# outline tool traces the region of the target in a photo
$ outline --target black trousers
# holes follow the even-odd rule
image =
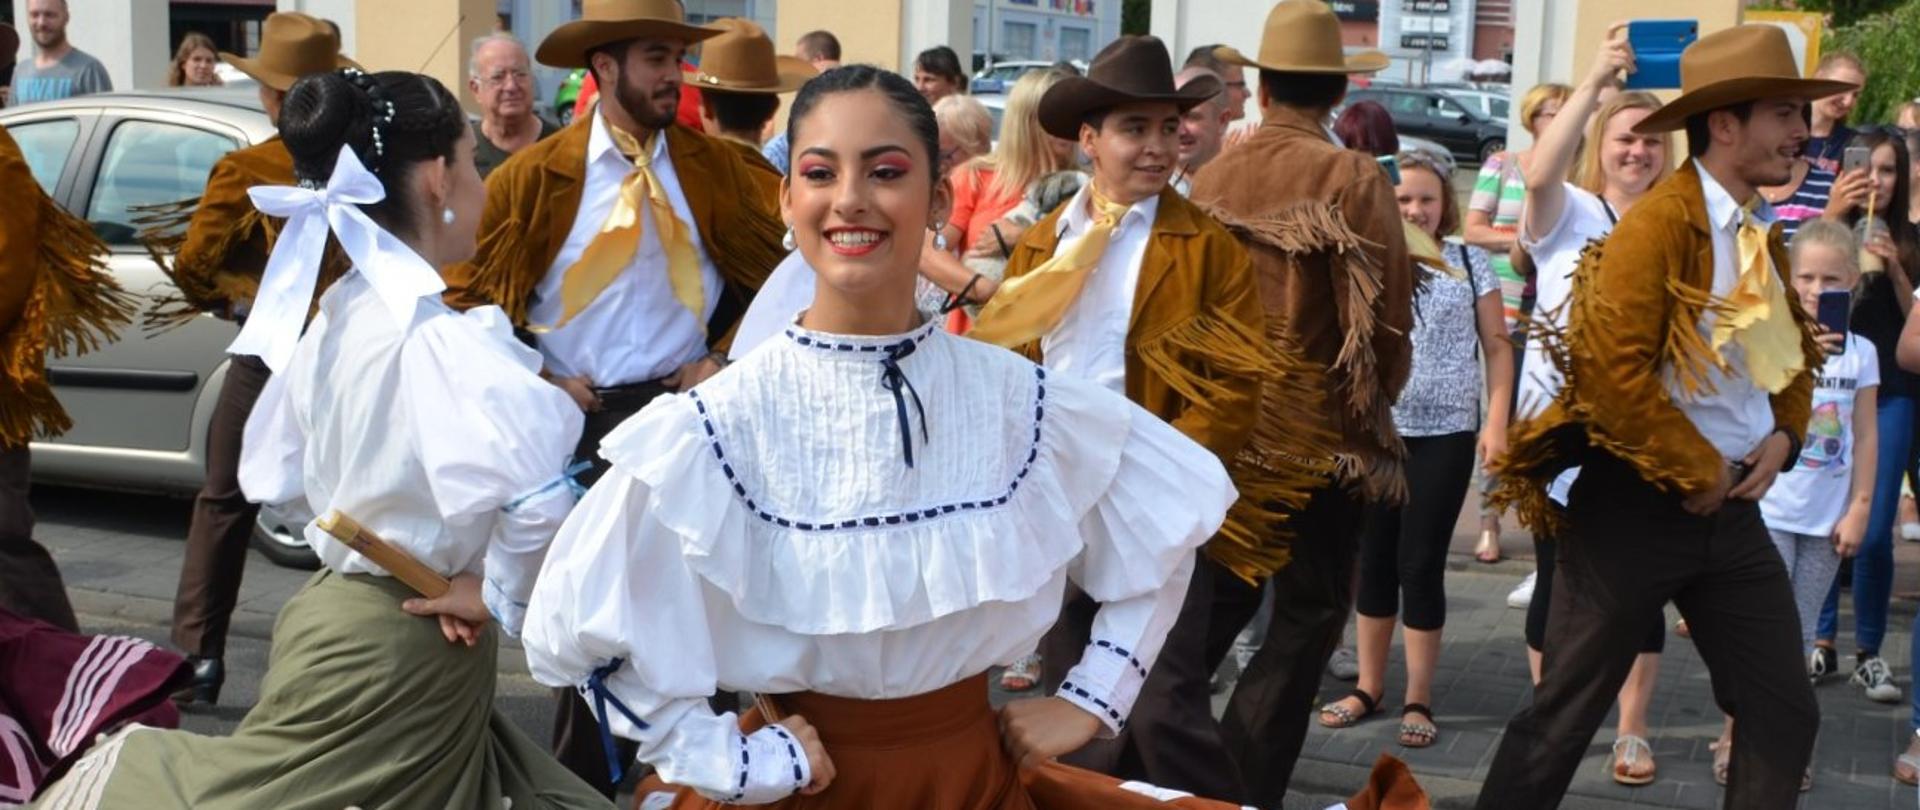
[[[223,386],[210,418],[207,437],[206,478],[195,500],[174,605],[171,640],[190,656],[222,658],[232,614],[236,606],[252,533],[260,507],[246,500],[237,478],[245,424],[272,372],[257,356],[232,356]]]
[[[33,539],[34,517],[29,500],[30,472],[30,450],[24,446],[0,448],[0,607],[17,615],[46,622],[71,632],[78,632],[78,625],[57,566],[48,551]]]
[[[1389,619],[1399,615],[1409,630],[1431,631],[1443,628],[1446,619],[1445,568],[1454,526],[1472,477],[1477,434],[1469,431],[1442,435],[1405,438],[1408,454],[1406,469],[1409,497],[1403,505],[1372,505],[1361,539],[1356,613],[1364,616]]]
[[[1114,739],[1096,740],[1061,760],[1083,768],[1227,801],[1237,801],[1244,790],[1211,712],[1210,679],[1213,668],[1204,664],[1214,587],[1221,581],[1235,576],[1201,552],[1180,613],[1137,698],[1125,728]],[[1082,593],[1069,597],[1059,619],[1042,641],[1043,681],[1049,695],[1058,689],[1068,670],[1080,660],[1087,648],[1098,603]]]
[[[1535,533],[1534,542],[1536,550],[1536,582],[1532,598],[1527,608],[1524,634],[1528,647],[1536,651],[1542,650],[1547,631],[1549,609],[1551,602],[1559,542],[1547,532]],[[1659,614],[1650,622],[1639,648],[1640,653],[1663,654],[1667,631],[1664,614]]]
[[[1364,502],[1360,494],[1344,485],[1330,485],[1314,492],[1308,505],[1290,520],[1295,536],[1290,564],[1272,577],[1274,596],[1266,638],[1241,675],[1221,721],[1222,735],[1248,786],[1245,803],[1264,808],[1280,807],[1304,741],[1326,663],[1339,644],[1353,599],[1356,551],[1364,515]],[[1232,647],[1233,639],[1257,611],[1262,603],[1262,588],[1229,575],[1218,578],[1207,642],[1207,672],[1212,672]]]
[[[1735,720],[1730,778],[1723,806],[1730,808],[1793,808],[1798,804],[1798,782],[1811,757],[1819,713],[1801,656],[1798,616],[1786,569],[1773,547],[1755,501],[1731,500],[1710,518],[1685,513],[1680,498],[1645,483],[1625,462],[1597,453],[1573,486],[1547,627],[1541,680],[1531,704],[1510,721],[1477,803],[1482,810],[1556,807],[1641,648],[1648,622],[1657,620],[1662,607],[1671,600],[1689,623],[1695,645],[1708,668],[1718,706]]]

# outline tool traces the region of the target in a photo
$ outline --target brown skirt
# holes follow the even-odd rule
[[[927,810],[1164,810],[1181,807],[1196,810],[1233,810],[1238,805],[1190,797],[1162,799],[1113,778],[1058,763],[1021,771],[1004,751],[996,714],[990,704],[984,673],[924,695],[892,700],[859,700],[806,692],[778,696],[778,710],[805,717],[817,730],[838,774],[826,791],[814,796],[795,795],[767,807],[783,810],[867,810],[871,808],[923,808]],[[725,806],[683,789],[673,807],[677,810],[717,810]],[[751,731],[765,724],[757,708],[742,715],[743,730]]]

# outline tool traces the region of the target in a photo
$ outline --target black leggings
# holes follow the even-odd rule
[[[1543,532],[1535,534],[1537,576],[1531,602],[1528,606],[1525,621],[1525,637],[1528,647],[1536,651],[1542,651],[1552,590],[1558,542],[1551,536]],[[1664,613],[1655,618],[1640,646],[1639,653],[1663,653],[1667,633]]]
[[[1372,506],[1360,543],[1359,585],[1356,604],[1358,614],[1374,618],[1391,618],[1399,614],[1408,630],[1438,630],[1445,624],[1446,604],[1444,571],[1454,526],[1470,483],[1476,447],[1476,434],[1470,431],[1435,436],[1406,438],[1408,499],[1404,506]]]

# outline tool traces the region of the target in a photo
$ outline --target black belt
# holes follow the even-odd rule
[[[593,392],[600,401],[603,410],[626,412],[636,412],[659,396],[674,392],[661,379],[607,387],[594,388]]]

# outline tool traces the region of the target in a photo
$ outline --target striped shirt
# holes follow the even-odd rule
[[[1489,158],[1481,167],[1468,203],[1469,210],[1480,211],[1490,214],[1493,228],[1509,239],[1515,238],[1527,191],[1518,164],[1511,153],[1501,152]],[[1521,275],[1506,252],[1493,252],[1490,256],[1492,268],[1500,283],[1505,321],[1510,334],[1518,328],[1525,300],[1530,294],[1531,280]]]

